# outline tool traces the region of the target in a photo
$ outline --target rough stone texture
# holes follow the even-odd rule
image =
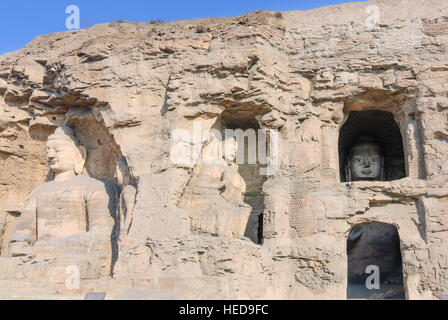
[[[432,0],[392,0],[348,4],[301,12],[259,12],[229,19],[205,19],[158,24],[142,23],[114,23],[97,25],[89,29],[39,36],[23,49],[0,57],[0,171],[1,297],[52,297],[64,295],[76,298],[89,291],[107,292],[109,298],[272,298],[281,299],[346,298],[347,278],[347,235],[354,225],[381,222],[396,225],[399,234],[406,299],[439,299],[448,293],[448,112],[448,32],[447,21],[448,3]],[[45,181],[44,145],[47,137],[63,122],[70,123],[89,153],[86,167],[93,178],[112,179],[116,162],[121,154],[126,157],[136,192],[129,232],[120,240],[119,254],[112,279],[95,273],[94,266],[81,268],[81,288],[76,290],[67,290],[65,266],[83,262],[76,254],[53,269],[45,267],[55,258],[42,254],[32,258],[10,257],[6,245],[26,199],[31,190]],[[243,164],[237,168],[246,185],[245,201],[253,208],[245,239],[199,233],[190,227],[189,211],[180,204],[199,168],[195,165],[174,163],[169,159],[174,129],[183,129],[193,133],[193,123],[200,123],[202,131],[212,128],[279,129],[278,167],[274,174],[260,178]],[[406,177],[395,181],[341,183],[338,145],[339,131],[350,111],[373,110],[391,111],[402,135]],[[366,27],[366,6],[374,4],[380,9],[379,29]],[[258,245],[253,232],[262,211],[262,243]]]

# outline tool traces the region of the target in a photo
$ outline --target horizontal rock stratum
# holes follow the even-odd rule
[[[238,17],[157,23],[118,22],[96,25],[88,29],[41,35],[22,49],[0,57],[0,298],[81,298],[88,292],[105,292],[108,298],[182,299],[327,299],[370,298],[443,299],[448,293],[448,2],[431,0],[387,0],[344,4],[307,11],[277,12],[259,11]],[[377,280],[381,288],[365,289]]]

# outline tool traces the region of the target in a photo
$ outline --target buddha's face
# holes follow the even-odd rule
[[[225,152],[225,159],[227,163],[231,163],[235,160],[237,153],[238,149],[238,145],[236,140],[232,138],[225,141],[225,146],[224,144]]]
[[[369,141],[364,143],[359,143],[353,146],[350,152],[349,157],[349,167],[351,179],[352,181],[367,180],[381,180],[382,165],[382,158],[380,149],[378,145]]]
[[[46,147],[46,158],[48,166],[56,173],[66,172],[70,171],[74,171],[76,166],[77,162],[82,161],[82,158],[79,150],[72,142],[64,140],[59,139],[57,140],[48,140]]]

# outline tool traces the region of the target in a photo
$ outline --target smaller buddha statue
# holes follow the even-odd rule
[[[360,136],[350,150],[345,167],[346,181],[381,181],[385,180],[384,161],[380,146],[374,141],[373,137],[367,136]]]
[[[190,212],[191,229],[197,231],[218,235],[238,238],[243,236],[245,231],[251,210],[251,207],[243,201],[243,194],[246,188],[246,184],[241,176],[238,172],[238,167],[234,162],[238,146],[236,139],[234,137],[227,139],[223,142],[219,139],[212,135],[206,143],[201,156],[202,162],[197,175],[194,179],[180,207],[182,207]],[[224,155],[221,153],[223,148],[225,151]]]

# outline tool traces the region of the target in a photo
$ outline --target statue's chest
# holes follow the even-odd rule
[[[87,216],[86,207],[84,199],[83,189],[79,187],[64,188],[52,188],[48,190],[44,190],[40,194],[36,196],[36,202],[38,237],[40,239],[67,236],[87,231]]]

